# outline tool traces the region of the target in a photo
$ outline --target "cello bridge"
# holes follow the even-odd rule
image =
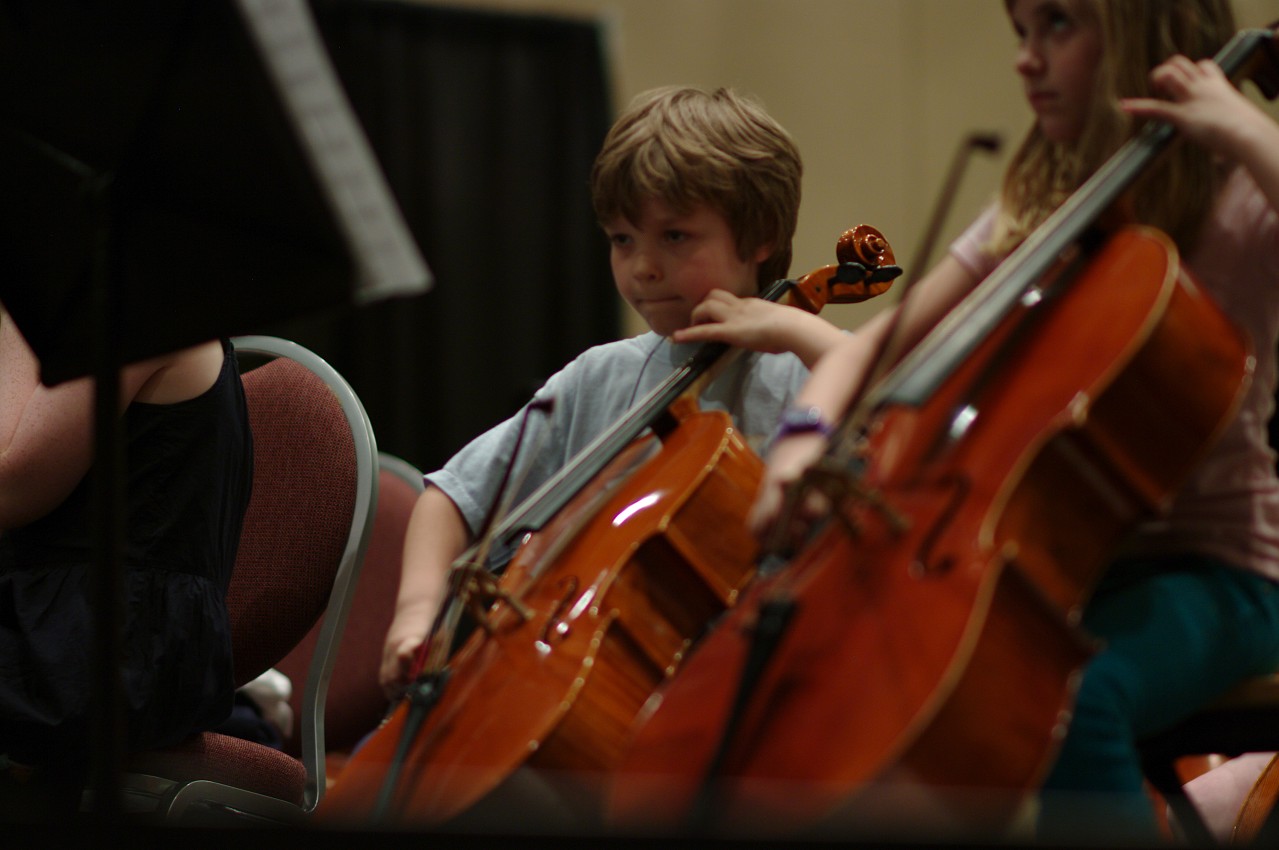
[[[841,507],[851,501],[855,505],[865,506],[880,515],[893,532],[901,534],[909,528],[909,520],[889,504],[879,491],[865,486],[859,477],[848,474],[847,467],[824,457],[806,473],[805,478],[807,484],[824,495],[835,508],[834,514],[852,536],[860,536],[861,524]]]
[[[457,591],[458,597],[465,605],[480,627],[490,635],[494,632],[490,613],[494,604],[504,601],[524,623],[532,619],[533,612],[518,599],[500,586],[498,578],[482,566],[471,564],[455,566],[455,570],[462,574]]]

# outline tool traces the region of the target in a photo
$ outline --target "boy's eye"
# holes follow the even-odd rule
[[[688,238],[686,232],[678,230],[667,230],[664,234],[665,239],[670,242],[682,242]]]
[[[629,234],[621,233],[615,233],[607,235],[611,245],[618,247],[623,247],[630,244],[631,238]]]

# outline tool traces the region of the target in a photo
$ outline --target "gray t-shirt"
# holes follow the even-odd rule
[[[426,476],[426,481],[442,490],[460,509],[473,535],[478,533],[500,488],[518,440],[521,454],[510,479],[518,485],[509,504],[517,505],[613,424],[698,350],[696,345],[676,345],[651,332],[588,349],[549,379],[522,411],[471,441],[439,470]],[[782,410],[792,401],[810,374],[794,354],[773,355],[742,351],[701,395],[702,410],[726,410],[749,443],[758,450],[775,429]],[[530,410],[530,405],[550,402],[550,411]],[[522,419],[526,419],[522,441],[519,436]],[[496,561],[510,553],[494,553]]]

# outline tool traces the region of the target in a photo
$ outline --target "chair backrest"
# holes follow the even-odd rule
[[[326,362],[302,346],[279,338],[256,336],[233,339],[241,364],[254,442],[253,488],[228,595],[237,686],[277,664],[315,627],[317,636],[296,719],[301,741],[301,755],[308,777],[308,804],[313,806],[324,788],[324,704],[336,648],[350,608],[351,597],[368,542],[377,500],[377,452],[373,431],[362,405],[345,380]],[[254,368],[250,363],[259,357],[268,361]]]
[[[328,751],[347,752],[383,718],[387,704],[377,679],[385,637],[393,615],[399,582],[404,540],[410,515],[424,486],[423,473],[404,460],[384,452],[379,454],[379,478],[377,507],[370,538],[333,669],[326,706],[325,738]],[[318,626],[276,667],[294,681],[302,681],[318,638]],[[286,736],[285,752],[300,753],[300,735]],[[295,689],[291,702],[296,717],[300,710],[301,693]]]

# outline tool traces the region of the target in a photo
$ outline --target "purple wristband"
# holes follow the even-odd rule
[[[834,432],[834,428],[824,417],[820,408],[815,406],[800,408],[788,408],[782,412],[777,429],[772,440],[772,444],[793,435],[812,433],[818,433],[828,439]]]

